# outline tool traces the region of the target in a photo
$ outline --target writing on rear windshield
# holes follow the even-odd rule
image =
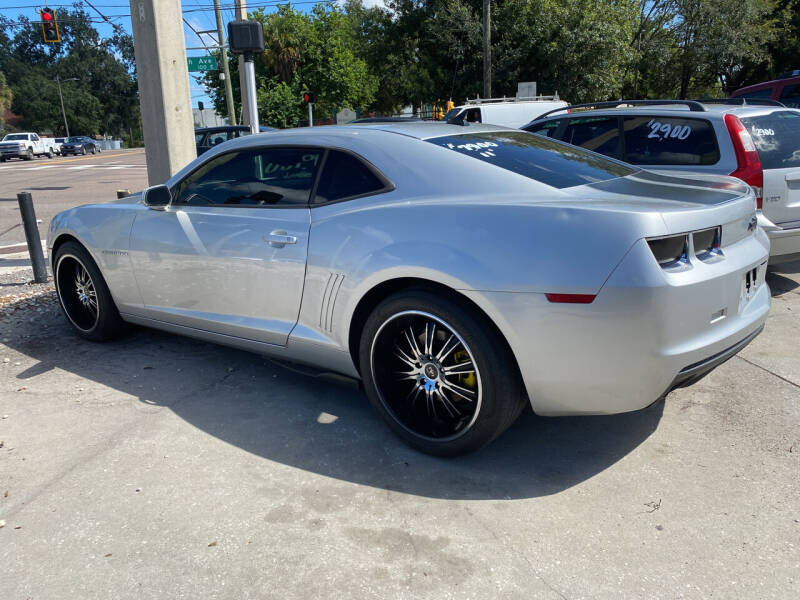
[[[688,125],[672,125],[668,123],[664,123],[652,119],[646,124],[651,130],[647,137],[651,139],[656,139],[660,141],[670,138],[676,138],[680,140],[685,140],[692,134],[692,128]]]
[[[479,142],[477,143],[471,143],[456,145],[448,142],[447,147],[451,149],[455,149],[468,152],[473,151],[478,151],[481,156],[490,157],[497,156],[491,148],[496,148],[500,146],[496,143],[492,142]]]

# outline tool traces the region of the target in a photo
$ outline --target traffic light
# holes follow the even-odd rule
[[[57,43],[61,41],[57,23],[55,11],[50,8],[42,8],[40,10],[41,24],[44,43]]]
[[[198,101],[198,108],[201,112],[202,111],[204,110],[204,104],[202,101]]]
[[[315,101],[314,93],[309,91],[307,91],[303,93],[303,102],[306,104],[313,104]]]

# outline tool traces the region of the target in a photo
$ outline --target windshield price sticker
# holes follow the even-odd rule
[[[671,138],[674,139],[685,140],[692,134],[692,128],[688,125],[672,125],[668,123],[664,123],[652,119],[646,124],[651,130],[647,137],[650,139],[656,139],[660,141]]]

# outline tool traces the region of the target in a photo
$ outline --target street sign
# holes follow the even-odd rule
[[[189,71],[209,71],[218,70],[216,56],[201,56],[199,57],[187,57]]]

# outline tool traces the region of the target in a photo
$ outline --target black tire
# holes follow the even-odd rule
[[[48,159],[52,159],[54,156],[54,152],[51,150],[50,149],[47,153],[47,157]]]
[[[475,451],[495,439],[517,419],[528,402],[514,358],[503,339],[483,316],[451,299],[425,290],[408,290],[389,297],[377,306],[367,320],[362,332],[359,349],[359,363],[367,396],[381,417],[396,434],[412,447],[427,454],[442,456],[455,456]]]
[[[33,160],[34,156],[33,150],[30,148],[29,147],[24,158],[24,160],[28,161]]]
[[[87,153],[86,148],[84,145],[82,148],[82,155],[86,155]]]
[[[97,152],[95,147],[92,147],[92,152],[91,150],[92,155],[95,155]]]
[[[109,290],[96,264],[86,249],[76,242],[66,241],[57,251],[54,263],[54,280],[62,311],[79,336],[92,341],[107,341],[116,337],[125,330],[125,325],[119,314]]]

